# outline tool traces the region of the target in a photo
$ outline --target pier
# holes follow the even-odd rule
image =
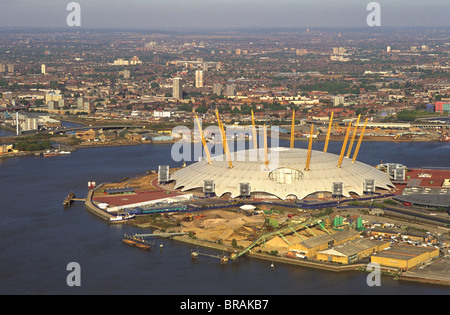
[[[186,232],[174,232],[172,233],[160,233],[142,234],[135,234],[136,237],[142,237],[140,238],[151,237],[170,237],[177,236],[188,235],[188,233]]]
[[[228,257],[225,255],[215,255],[204,253],[199,252],[197,249],[197,251],[193,251],[192,249],[191,254],[191,258],[193,259],[197,259],[199,255],[200,256],[203,256],[220,259],[221,264],[224,264],[228,262]]]
[[[63,207],[66,208],[70,207],[74,201],[78,201],[85,202],[86,200],[87,199],[79,198],[75,198],[75,194],[72,192],[68,194],[68,195],[63,202]]]

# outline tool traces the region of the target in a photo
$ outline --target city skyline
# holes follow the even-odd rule
[[[367,16],[370,12],[366,7],[372,1],[358,2],[347,0],[336,2],[326,0],[314,1],[302,1],[283,0],[275,2],[264,0],[254,0],[232,1],[218,0],[213,2],[202,0],[188,0],[170,1],[154,0],[150,1],[136,0],[125,2],[113,0],[100,0],[92,1],[82,0],[78,2],[81,8],[81,27],[88,28],[125,28],[138,29],[161,28],[224,28],[259,27],[368,27],[366,21]],[[45,0],[41,1],[29,0],[0,0],[0,27],[67,27],[66,18],[69,13],[65,7],[72,1],[65,1]],[[432,0],[425,3],[416,0],[410,1],[399,0],[395,2],[385,0],[377,1],[381,8],[381,26],[390,27],[428,26],[443,27],[450,26],[447,16],[448,10],[448,3],[444,0]]]

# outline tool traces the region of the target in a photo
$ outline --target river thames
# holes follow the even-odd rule
[[[0,187],[1,191],[0,252],[0,294],[99,294],[124,295],[131,294],[164,295],[297,295],[338,294],[421,294],[425,295],[450,294],[450,289],[444,286],[419,284],[394,280],[388,276],[382,276],[380,287],[369,287],[366,282],[367,274],[362,272],[337,273],[279,264],[272,269],[269,262],[245,257],[223,266],[215,259],[204,257],[193,262],[190,257],[191,246],[171,240],[156,240],[157,246],[149,251],[143,251],[124,245],[121,240],[124,233],[142,233],[142,229],[124,225],[110,225],[85,210],[82,202],[76,202],[69,209],[63,209],[62,201],[71,190],[78,197],[84,198],[87,192],[87,182],[93,180],[99,183],[113,181],[142,174],[148,170],[156,170],[161,163],[173,167],[180,166],[180,162],[175,162],[170,158],[171,144],[146,145],[81,149],[69,155],[48,158],[32,156],[0,159]],[[373,165],[389,162],[401,163],[409,167],[450,168],[450,143],[399,143],[363,142],[358,160]],[[70,262],[77,262],[81,268],[81,286],[74,287],[68,286],[66,279],[70,272],[66,268]],[[341,142],[331,142],[328,152],[339,154]],[[307,142],[297,141],[296,147],[307,148]],[[312,147],[321,150],[323,143],[319,142]],[[281,146],[287,146],[288,142],[281,141]],[[159,248],[161,242],[165,247]]]

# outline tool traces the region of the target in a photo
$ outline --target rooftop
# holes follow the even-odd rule
[[[269,163],[265,167],[264,156],[261,161],[262,150],[254,149],[231,152],[233,167],[230,168],[225,154],[213,157],[211,163],[205,160],[197,162],[179,170],[172,174],[170,179],[176,181],[175,188],[184,191],[203,187],[205,180],[214,180],[216,195],[221,196],[226,193],[230,193],[233,198],[240,196],[240,183],[249,183],[251,192],[264,193],[276,196],[281,199],[287,199],[289,195],[300,199],[317,192],[332,192],[334,182],[342,183],[342,196],[350,197],[350,191],[362,196],[364,192],[364,183],[366,179],[374,179],[376,187],[388,190],[393,186],[386,174],[369,165],[357,161],[353,164],[350,158],[344,158],[341,167],[337,167],[339,155],[312,150],[311,156],[310,170],[305,170],[305,164],[307,157],[307,149],[278,147],[269,149],[268,157]]]
[[[401,245],[399,246],[393,246],[385,250],[375,254],[375,256],[393,259],[406,260],[410,260],[425,253],[435,251],[438,249],[434,248],[422,247],[414,246]]]

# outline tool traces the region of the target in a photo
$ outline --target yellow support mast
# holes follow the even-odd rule
[[[308,146],[307,157],[305,168],[305,169],[307,172],[310,168],[311,155],[312,151],[312,146],[313,134],[314,124],[312,124],[311,127],[309,142]]]
[[[327,151],[329,141],[331,132],[332,124],[332,123],[334,112],[332,112],[330,118],[327,134],[326,138],[323,152],[326,153]]]
[[[195,116],[196,120],[199,131],[201,135],[202,141],[207,158],[209,164],[211,164],[211,159],[208,147],[207,146],[206,141],[204,137],[203,131],[202,129],[198,118],[196,114]]]
[[[253,109],[251,110],[252,120],[252,125],[253,137],[253,141],[255,151],[257,148],[258,150],[257,139],[257,134],[255,124]]]
[[[369,118],[366,118],[364,126],[362,130],[356,147],[355,150],[354,155],[353,153],[352,163],[354,163],[358,154],[362,141],[363,137],[366,127],[368,119]]]
[[[360,119],[361,115],[360,113],[357,119],[356,124],[354,128],[353,133],[350,144],[349,145],[348,150],[346,156],[348,158],[349,158],[354,142],[358,128],[358,126]]]
[[[342,146],[340,155],[339,160],[337,166],[338,167],[340,168],[341,166],[345,151],[349,135],[351,126],[351,122],[350,122],[347,129],[343,144]]]
[[[217,115],[218,124],[221,135],[223,145],[223,149],[229,164],[229,168],[233,168],[232,162],[231,160],[230,153],[228,147],[228,143],[226,138],[226,134],[224,128],[224,126],[220,119],[218,110],[216,108],[216,117]]]
[[[290,148],[293,148],[294,146],[294,142],[295,126],[295,109],[293,109],[292,120],[291,133],[290,144]]]
[[[215,111],[218,123],[219,130],[221,134],[221,136],[223,147],[223,152],[226,153],[225,146],[226,144],[225,139],[226,141],[225,134],[223,131],[223,126],[220,119],[218,109],[215,110]]]
[[[263,128],[264,134],[264,152],[265,166],[265,170],[269,170],[268,164],[269,165],[268,157],[268,153],[267,136],[267,131],[265,123]]]

